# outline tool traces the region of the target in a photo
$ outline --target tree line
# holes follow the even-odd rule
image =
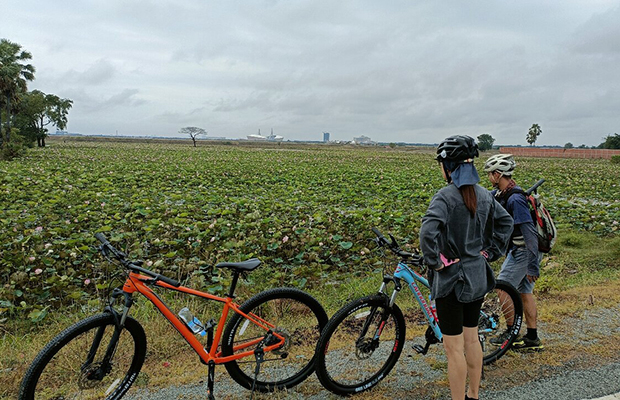
[[[73,104],[73,100],[61,98],[53,94],[47,94],[39,90],[28,91],[27,84],[35,79],[36,68],[28,62],[32,59],[32,54],[24,49],[18,44],[5,39],[0,39],[0,158],[10,159],[20,155],[25,146],[30,147],[36,145],[44,148],[49,126],[62,130],[66,128],[68,120],[68,113]]]
[[[590,148],[609,149],[620,149],[620,136],[616,132],[612,135],[610,134],[603,138],[603,142],[597,146],[593,146]],[[479,149],[482,151],[490,150],[493,148],[495,140],[490,134],[482,134],[477,137]],[[529,129],[525,139],[532,147],[542,132],[542,129],[539,124],[533,124]],[[564,145],[564,148],[575,148],[575,146],[569,142]],[[577,148],[588,148],[586,145],[582,144]]]

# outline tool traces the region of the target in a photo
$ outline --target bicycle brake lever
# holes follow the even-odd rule
[[[390,246],[394,248],[398,248],[398,244],[394,236],[390,233],[388,234],[391,240]]]

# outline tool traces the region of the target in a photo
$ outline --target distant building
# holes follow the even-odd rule
[[[328,132],[323,132],[323,142],[326,143],[330,141],[330,133]]]
[[[369,137],[362,135],[363,136],[353,138],[354,143],[360,145],[367,145],[374,144],[374,142]]]
[[[265,136],[261,135],[260,130],[259,128],[258,133],[259,134],[247,135],[247,140],[256,141],[272,141],[279,142],[283,141],[284,137],[278,135],[274,135],[273,132],[273,128],[271,131],[271,135],[267,136]]]

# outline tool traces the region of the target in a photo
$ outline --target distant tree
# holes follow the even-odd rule
[[[19,96],[27,91],[27,81],[34,80],[35,67],[25,62],[32,58],[31,53],[23,50],[21,46],[6,39],[0,39],[0,145],[9,142],[11,129],[10,125],[12,116],[15,115],[16,105],[19,101]],[[3,128],[2,112],[5,111],[6,125]]]
[[[495,139],[489,134],[482,134],[477,137],[479,149],[482,151],[484,151],[492,149]]]
[[[38,90],[34,90],[24,94],[19,108],[17,120],[23,135],[28,140],[37,142],[38,147],[45,147],[45,141],[48,131],[47,126],[54,126],[61,131],[66,128],[68,120],[67,115],[74,101],[68,99],[62,99],[53,94],[46,94]]]
[[[620,149],[620,135],[616,133],[613,134],[615,135],[608,135],[605,139],[604,137],[604,142],[599,145],[598,147],[602,149]]]
[[[564,147],[566,149],[570,149],[574,148],[574,145],[570,142],[569,142],[565,144]]]
[[[527,135],[526,137],[526,141],[532,146],[533,146],[542,132],[542,131],[541,127],[537,124],[533,124],[529,130]]]
[[[588,147],[584,144],[582,144],[577,148],[584,149]]]
[[[179,133],[189,135],[193,142],[194,147],[196,147],[196,141],[199,135],[206,135],[207,133],[208,132],[203,129],[198,127],[185,127],[180,129]]]

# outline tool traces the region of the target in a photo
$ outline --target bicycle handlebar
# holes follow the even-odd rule
[[[531,193],[536,192],[537,188],[542,185],[545,181],[545,179],[543,178],[539,179],[534,185],[525,191],[526,195],[528,195],[528,197]]]
[[[126,254],[116,249],[107,239],[103,233],[99,232],[94,235],[96,239],[101,242],[100,250],[105,256],[109,252],[126,268],[136,272],[139,272],[149,276],[156,280],[164,282],[174,287],[179,287],[181,283],[176,280],[154,272],[140,266],[133,262],[126,259]]]
[[[389,234],[391,242],[386,239],[383,235],[376,227],[370,228],[377,237],[376,242],[381,247],[386,247],[401,258],[408,260],[414,265],[419,266],[423,266],[423,259],[421,255],[405,251],[400,248],[396,240],[393,235]]]

